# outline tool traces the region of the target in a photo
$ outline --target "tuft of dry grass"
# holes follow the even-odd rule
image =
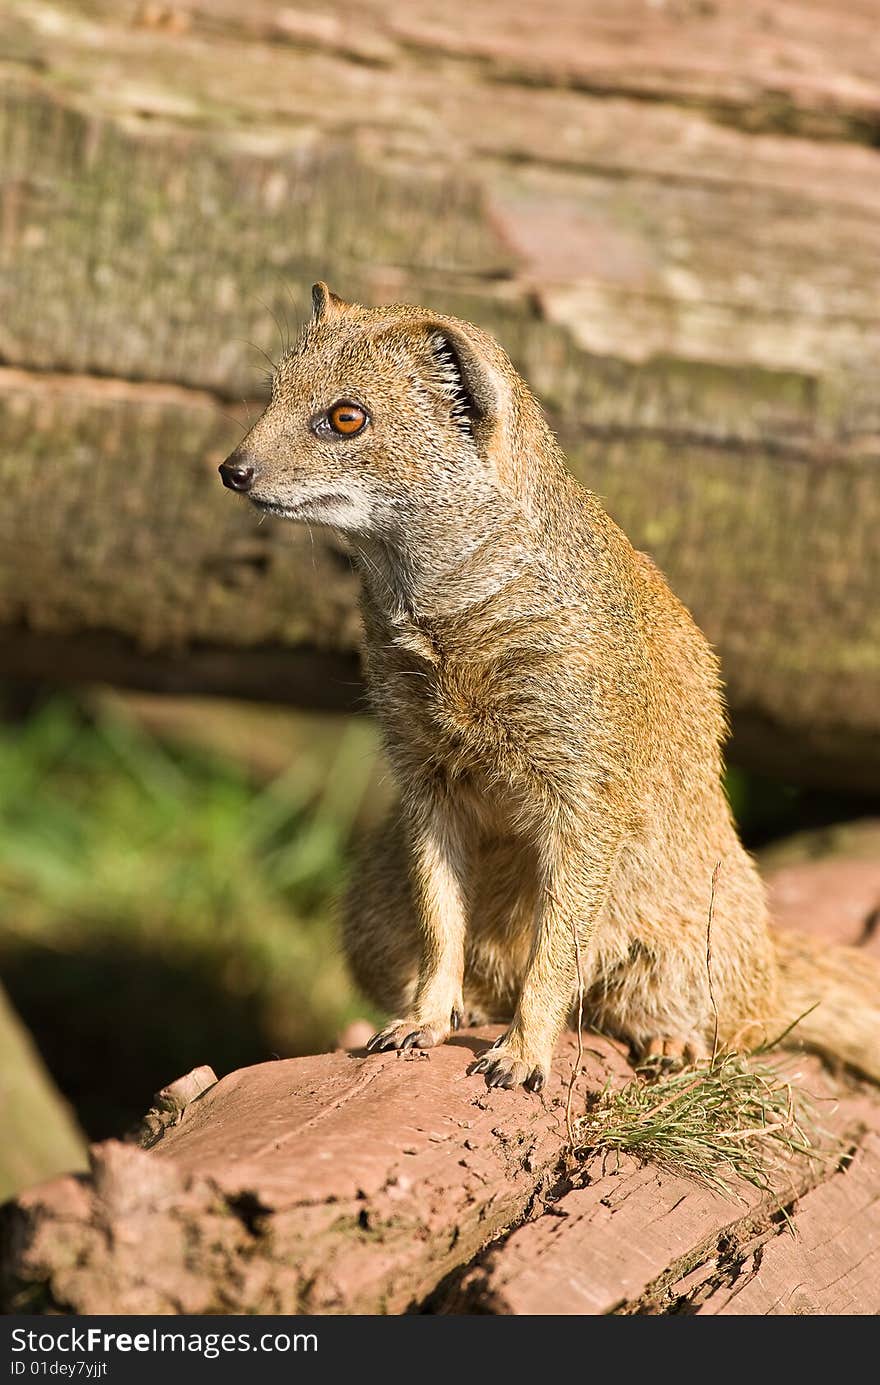
[[[788,1160],[797,1156],[824,1160],[832,1156],[817,1145],[820,1137],[811,1099],[788,1081],[780,1069],[763,1060],[764,1047],[751,1054],[719,1053],[686,1069],[651,1081],[638,1075],[618,1091],[607,1087],[595,1099],[590,1110],[575,1125],[574,1155],[582,1159],[600,1150],[630,1153],[662,1169],[698,1181],[725,1195],[735,1195],[734,1179],[742,1179],[760,1188],[771,1189],[775,1175]]]
[[[738,1196],[732,1178],[770,1190],[774,1176],[793,1156],[823,1161],[836,1156],[828,1149],[822,1150],[817,1142],[822,1135],[815,1120],[812,1101],[765,1058],[768,1052],[783,1042],[804,1016],[799,1017],[773,1040],[745,1054],[719,1051],[719,1018],[712,973],[712,930],[717,884],[723,861],[718,859],[712,871],[708,903],[705,954],[709,995],[714,1017],[712,1056],[672,1074],[647,1063],[621,1090],[607,1086],[577,1123],[571,1120],[571,1085],[565,1114],[571,1155],[582,1159],[601,1150],[632,1154],[669,1172],[688,1177],[726,1195]],[[578,1010],[579,1054],[581,1014]]]

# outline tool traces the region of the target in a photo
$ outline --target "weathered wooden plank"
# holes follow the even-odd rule
[[[562,1046],[549,1092],[539,1101],[522,1092],[490,1092],[465,1070],[481,1042],[469,1033],[425,1055],[360,1057],[339,1053],[267,1064],[230,1074],[203,1094],[149,1152],[110,1141],[93,1149],[93,1173],[87,1181],[61,1180],[26,1193],[7,1209],[1,1277],[6,1306],[34,1304],[80,1312],[399,1312],[421,1301],[450,1270],[470,1259],[480,1246],[517,1218],[553,1174],[565,1135],[565,1093],[573,1050],[571,1040]],[[577,1095],[629,1072],[616,1049],[598,1040],[590,1045]]]
[[[159,649],[182,654],[205,647],[355,649],[359,627],[354,605],[355,582],[346,559],[335,558],[327,543],[314,547],[306,529],[260,522],[246,507],[230,504],[215,471],[239,430],[203,395],[160,388],[97,384],[93,390],[59,376],[43,382],[5,371],[0,378],[0,406],[5,446],[0,471],[10,488],[0,521],[0,607],[3,624],[35,635],[113,632],[146,654]]]
[[[426,1054],[364,1056],[342,1052],[245,1068],[202,1090],[214,1075],[205,1067],[174,1086],[150,1117],[148,1150],[112,1141],[93,1147],[89,1179],[62,1178],[25,1193],[7,1207],[0,1231],[0,1304],[80,1312],[398,1312],[423,1305],[436,1311],[529,1314],[827,1311],[871,1312],[880,1186],[880,1102],[875,1088],[832,1078],[814,1057],[787,1058],[790,1080],[812,1096],[825,1159],[792,1159],[777,1168],[767,1191],[734,1180],[731,1197],[627,1158],[597,1157],[580,1167],[565,1161],[567,1093],[577,1044],[566,1035],[544,1095],[488,1090],[466,1071],[473,1056],[498,1030],[471,1031]],[[616,1045],[588,1035],[571,1109],[576,1118],[588,1094],[633,1075]],[[829,941],[850,936],[844,914],[822,924]],[[780,1308],[779,1285],[800,1285],[797,1308]],[[799,1236],[795,1259],[785,1230],[793,1217]],[[753,1274],[768,1287],[748,1289]],[[200,1092],[181,1112],[182,1097]]]
[[[517,1315],[601,1315],[625,1310],[659,1280],[678,1277],[676,1269],[698,1265],[717,1255],[721,1240],[763,1226],[768,1230],[780,1201],[745,1185],[739,1188],[743,1201],[717,1195],[702,1187],[625,1158],[593,1161],[584,1173],[588,1184],[570,1192],[545,1215],[521,1228],[466,1275],[449,1304],[452,1310]],[[779,1191],[783,1204],[804,1185],[795,1178]],[[801,1170],[801,1179],[810,1178],[807,1170]]]
[[[776,866],[766,874],[771,913],[778,927],[825,937],[833,936],[844,945],[859,946],[880,959],[880,829],[873,844],[874,859],[831,859]]]
[[[734,713],[734,756],[786,777],[871,790],[877,783],[880,617],[877,607],[880,407],[870,367],[880,345],[879,152],[868,130],[877,98],[876,33],[860,0],[834,13],[800,0],[768,24],[755,5],[682,16],[628,3],[603,18],[571,1],[545,34],[526,6],[475,8],[375,7],[356,20],[347,0],[309,16],[267,5],[185,3],[139,16],[98,0],[34,7],[12,0],[0,19],[8,82],[0,107],[0,357],[12,370],[1,390],[5,524],[0,534],[0,653],[9,671],[42,676],[56,666],[145,685],[246,692],[273,686],[313,703],[321,698],[319,649],[350,659],[357,642],[350,575],[302,536],[255,529],[217,490],[211,467],[238,434],[209,410],[258,391],[258,351],[276,352],[306,287],[318,275],[364,301],[414,298],[476,320],[497,334],[544,401],[579,476],[598,490],[637,544],[651,551],[720,649]],[[127,400],[99,386],[106,375],[146,383]],[[189,387],[179,395],[148,396],[156,381]],[[61,403],[57,373],[78,373]],[[253,659],[238,678],[235,653],[246,646]]]
[[[448,1310],[524,1315],[572,1315],[685,1313],[875,1312],[878,1290],[876,1264],[880,1251],[880,1101],[873,1086],[838,1087],[815,1057],[786,1060],[793,1086],[811,1095],[817,1143],[824,1157],[811,1160],[792,1158],[777,1167],[771,1188],[760,1189],[734,1177],[729,1196],[628,1157],[593,1158],[571,1188],[549,1206],[547,1213],[523,1224],[448,1286],[440,1306]],[[801,924],[830,943],[872,945],[847,908],[810,910],[810,881],[820,893],[827,869],[823,862],[779,869],[770,878],[770,898],[776,923],[792,928]],[[856,885],[871,890],[880,883],[874,862],[831,862],[838,872],[854,867]],[[788,891],[794,870],[800,885],[793,898]],[[822,1238],[835,1238],[832,1251]]]
[[[362,1057],[342,1053],[261,1065],[231,1074],[201,1094],[147,1151],[111,1140],[93,1148],[90,1178],[57,1180],[22,1194],[3,1214],[0,1301],[6,1307],[91,1313],[312,1312],[399,1312],[428,1304],[434,1311],[548,1314],[792,1311],[871,1311],[873,1260],[878,1252],[876,1131],[880,1112],[874,1095],[844,1096],[828,1124],[865,1150],[844,1173],[831,1161],[794,1161],[777,1172],[772,1193],[738,1183],[732,1198],[628,1160],[595,1158],[579,1171],[563,1167],[566,1092],[574,1044],[564,1043],[549,1093],[540,1102],[524,1093],[488,1092],[465,1072],[479,1040],[467,1034],[425,1055]],[[614,1047],[591,1037],[573,1105],[581,1110],[585,1090],[625,1079],[630,1071]],[[832,1089],[812,1059],[798,1070],[813,1093]],[[783,1284],[801,1285],[800,1310],[774,1308]],[[794,1260],[785,1229],[789,1217],[807,1229]],[[741,1287],[766,1264],[773,1266],[765,1292]],[[517,1229],[480,1255],[481,1249],[512,1225]],[[833,1229],[837,1239],[833,1253],[821,1248]]]
[[[584,1184],[565,1193],[545,1214],[523,1225],[483,1256],[445,1293],[445,1309],[519,1315],[584,1315],[701,1312],[871,1312],[876,1296],[876,1258],[880,1253],[880,1175],[874,1131],[880,1130],[880,1106],[873,1097],[845,1096],[832,1104],[830,1083],[815,1059],[798,1063],[798,1085],[827,1099],[820,1116],[829,1153],[840,1139],[839,1153],[824,1160],[792,1159],[777,1169],[771,1189],[760,1189],[734,1178],[730,1197],[630,1158],[595,1158],[583,1171]],[[800,1295],[801,1309],[776,1305],[786,1284],[791,1302]],[[833,1253],[822,1251],[822,1234],[837,1236]],[[854,1144],[854,1163],[840,1167],[840,1158]],[[867,1219],[857,1227],[854,1222],[864,1209]],[[840,1274],[835,1299],[834,1273]]]
[[[857,1151],[849,1168],[806,1196],[798,1207],[793,1234],[780,1235],[754,1252],[734,1284],[721,1286],[702,1303],[699,1313],[719,1316],[754,1315],[880,1315],[880,1139],[872,1134]]]
[[[691,109],[499,81],[466,56],[437,65],[413,62],[407,45],[382,66],[355,64],[344,42],[317,52],[258,44],[244,49],[194,36],[131,33],[115,6],[99,28],[63,22],[67,7],[58,7],[59,27],[33,26],[23,44],[21,72],[42,67],[47,78],[9,87],[0,124],[3,156],[4,356],[16,363],[177,379],[239,396],[253,380],[255,360],[246,340],[273,352],[279,343],[266,304],[282,318],[298,311],[287,295],[320,269],[353,296],[375,299],[436,295],[494,326],[506,315],[534,323],[534,305],[589,354],[638,364],[660,357],[815,378],[806,412],[877,431],[877,410],[867,361],[878,339],[876,202],[880,156],[873,147],[822,144],[731,131]],[[695,417],[715,431],[723,422],[694,390]]]
[[[132,16],[109,0],[83,0],[51,7],[54,23],[42,22],[47,45],[86,45],[98,35],[113,47],[145,56],[156,48],[177,49],[186,63],[206,37],[251,40],[257,53],[253,100],[260,94],[259,57],[284,60],[284,48],[352,61],[384,74],[414,52],[431,59],[447,79],[458,58],[499,84],[633,96],[643,103],[681,105],[750,131],[802,132],[814,138],[872,140],[877,127],[880,53],[873,0],[851,0],[844,6],[806,0],[791,0],[769,13],[760,0],[742,0],[735,6],[671,7],[621,0],[610,6],[585,6],[577,0],[556,0],[553,25],[533,7],[516,0],[501,8],[492,0],[439,8],[429,0],[410,0],[396,7],[381,0],[325,0],[318,11],[279,6],[272,0],[255,0],[243,7],[235,0],[180,0],[172,7],[142,5]],[[261,92],[264,102],[296,98],[284,88],[281,94]],[[13,5],[27,23],[27,4]]]

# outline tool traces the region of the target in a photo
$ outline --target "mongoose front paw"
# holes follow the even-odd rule
[[[442,1022],[421,1023],[413,1018],[393,1021],[370,1039],[366,1046],[369,1052],[378,1052],[391,1050],[424,1049],[440,1044],[449,1034],[451,1029],[457,1029],[461,1022],[461,1014],[454,1010],[446,1024]]]
[[[542,1063],[536,1063],[524,1057],[520,1057],[504,1042],[495,1046],[479,1057],[469,1070],[470,1073],[484,1073],[487,1086],[492,1087],[512,1088],[521,1085],[531,1092],[540,1092],[545,1085],[547,1074],[547,1067]]]

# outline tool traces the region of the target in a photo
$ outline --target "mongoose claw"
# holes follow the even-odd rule
[[[521,1085],[531,1092],[540,1092],[545,1085],[546,1075],[542,1067],[534,1066],[509,1054],[499,1053],[497,1046],[489,1050],[479,1058],[469,1069],[470,1074],[485,1073],[486,1086],[508,1089]]]
[[[393,1050],[425,1049],[432,1047],[441,1042],[448,1032],[430,1024],[418,1026],[413,1019],[393,1022],[370,1039],[366,1046],[367,1052],[381,1052]]]

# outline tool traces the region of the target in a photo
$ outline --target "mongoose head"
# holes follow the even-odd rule
[[[406,305],[371,309],[343,302],[321,282],[312,291],[314,314],[294,348],[279,363],[267,408],[219,470],[226,486],[246,494],[259,509],[298,521],[326,525],[353,535],[393,540],[396,533],[412,532],[414,521],[449,506],[455,516],[484,503],[510,483],[504,472],[511,452],[511,434],[528,393],[501,348],[489,336],[471,324]]]

